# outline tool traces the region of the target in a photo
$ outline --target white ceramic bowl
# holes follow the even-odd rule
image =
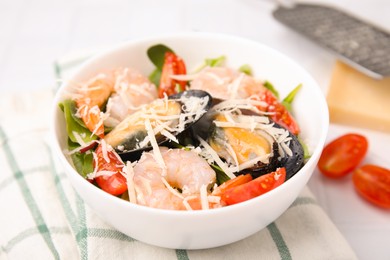
[[[57,106],[69,86],[65,83],[58,92],[53,105],[52,131],[55,137],[54,150],[64,165],[67,175],[75,189],[88,205],[104,220],[120,231],[135,239],[150,244],[168,248],[185,249],[198,249],[215,247],[228,244],[245,238],[264,228],[279,217],[295,200],[311,176],[321,153],[328,130],[328,111],[325,99],[318,85],[300,65],[273,49],[256,42],[231,36],[205,33],[185,33],[132,41],[113,48],[87,61],[71,78],[71,82],[79,82],[87,79],[99,71],[120,66],[128,66],[137,68],[147,76],[154,69],[146,54],[147,48],[160,42],[170,47],[185,60],[188,69],[196,68],[206,58],[212,58],[225,55],[229,66],[238,67],[247,63],[253,68],[254,76],[271,81],[283,97],[301,82],[303,85],[293,104],[294,113],[302,131],[301,137],[308,143],[312,153],[311,158],[297,174],[279,187],[261,196],[242,203],[222,208],[202,211],[175,211],[156,209],[135,205],[108,194],[83,179],[75,170],[62,151],[66,148],[67,137],[63,115]]]

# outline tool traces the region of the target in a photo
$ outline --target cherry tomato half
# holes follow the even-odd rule
[[[353,171],[353,182],[356,189],[360,195],[372,203],[378,206],[385,208],[390,208],[390,170],[378,166],[372,165],[365,165]]]
[[[335,178],[341,177],[346,175],[358,166],[360,162],[364,159],[368,149],[368,143],[367,139],[363,136],[355,133],[351,133],[342,136],[334,140],[325,146],[323,150],[320,158],[318,164],[319,169],[324,175],[328,177]]]
[[[239,186],[252,180],[252,178],[251,174],[242,174],[233,179],[231,179],[223,183],[215,189],[214,188],[213,194],[215,195],[219,195],[225,192],[226,192],[226,190]]]
[[[103,156],[102,146],[100,144],[95,151],[98,159],[97,165],[98,171],[109,171],[115,173],[111,175],[102,175],[95,178],[97,185],[103,190],[110,194],[115,195],[120,195],[124,193],[127,189],[127,179],[123,176],[121,172],[123,168],[123,164],[112,151],[107,151],[107,155],[109,159],[109,162],[106,161]],[[94,166],[96,163],[94,160]]]
[[[166,52],[165,54],[160,81],[159,90],[158,89],[159,98],[164,98],[164,93],[169,96],[177,93],[186,89],[186,81],[179,81],[171,78],[172,75],[186,74],[186,67],[184,61],[178,56],[171,52]],[[181,89],[177,89],[178,86]]]
[[[221,194],[221,200],[225,202],[228,205],[236,204],[256,197],[261,195],[279,186],[285,181],[286,177],[286,172],[285,168],[279,168],[274,172],[268,173],[250,181],[235,187],[228,189]]]
[[[269,90],[265,89],[262,93],[257,95],[254,95],[250,98],[257,100],[264,101],[266,106],[258,106],[258,110],[259,109],[263,111],[270,112],[270,118],[275,122],[282,126],[291,132],[292,134],[297,135],[300,133],[300,128],[298,124],[294,118],[284,105],[280,103],[275,95]]]

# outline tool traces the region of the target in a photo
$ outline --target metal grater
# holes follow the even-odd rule
[[[338,10],[325,6],[306,4],[297,4],[291,7],[286,7],[280,6],[273,12],[273,16],[279,21],[334,52],[343,60],[360,71],[370,76],[378,79],[390,76],[390,34],[380,29]]]

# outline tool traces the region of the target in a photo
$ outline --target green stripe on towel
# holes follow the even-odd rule
[[[292,258],[287,245],[286,244],[280,231],[274,222],[267,226],[267,228],[270,233],[272,238],[276,245],[281,258],[281,260],[291,260]]]
[[[186,250],[178,249],[176,251],[176,255],[178,260],[189,260],[189,258]]]
[[[11,251],[13,247],[23,240],[28,238],[37,234],[39,234],[39,232],[37,228],[31,228],[21,232],[13,238],[3,247],[3,251],[8,253],[9,252]],[[49,230],[51,234],[68,234],[70,233],[68,227],[49,227]]]
[[[57,171],[55,167],[54,162],[50,148],[47,145],[47,150],[48,156],[50,163],[50,170],[53,174],[56,187],[62,206],[64,209],[65,215],[70,224],[72,230],[76,237],[77,244],[79,248],[81,259],[87,259],[88,255],[86,251],[87,250],[86,243],[86,228],[80,224],[80,216],[77,216],[73,210],[72,211],[71,205],[67,198],[64,190],[61,184],[61,180],[60,175]],[[79,209],[81,206],[77,204],[78,209],[78,213],[83,210]],[[81,200],[77,193],[76,195],[77,200]],[[85,219],[85,212],[84,217]]]
[[[12,171],[23,196],[23,197],[26,202],[28,207],[40,233],[47,245],[49,249],[52,253],[55,259],[60,259],[59,254],[54,245],[51,236],[50,232],[41,213],[37,204],[30,190],[21,170],[20,169],[11,148],[8,143],[6,134],[0,124],[0,138],[3,139],[3,146],[6,157]]]
[[[48,166],[42,166],[40,167],[36,167],[29,169],[23,171],[23,175],[26,176],[29,174],[36,173],[37,173],[41,171],[45,171],[49,169]],[[0,184],[0,191],[7,187],[9,185],[15,180],[14,176],[4,179]]]
[[[117,240],[122,241],[134,242],[136,240],[116,230],[99,228],[88,228],[87,231],[88,237],[107,238],[109,238]]]
[[[86,260],[88,259],[88,238],[87,233],[88,235],[86,221],[85,207],[84,203],[78,194],[76,192],[76,200],[77,210],[79,222],[79,228],[80,228],[77,234],[76,238],[81,250],[81,259]]]
[[[77,216],[72,209],[61,184],[61,177],[64,177],[66,175],[58,173],[54,165],[54,160],[51,152],[50,147],[47,147],[48,157],[50,161],[50,165],[49,168],[52,173],[54,177],[57,190],[60,200],[65,212],[67,218],[76,237],[76,240],[80,251],[81,259],[88,259],[88,245],[87,241],[88,237],[94,237],[109,238],[121,241],[136,241],[132,238],[127,236],[120,232],[116,230],[107,229],[91,228],[87,228],[86,222],[85,207],[84,203],[81,199],[77,193],[76,194]]]
[[[290,208],[301,205],[318,205],[318,204],[314,198],[308,197],[298,197],[289,208]]]

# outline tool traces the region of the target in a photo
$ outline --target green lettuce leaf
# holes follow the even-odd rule
[[[252,71],[251,67],[247,64],[242,65],[239,69],[239,71],[245,73],[247,75],[252,76]]]
[[[75,137],[74,132],[75,132],[79,135],[80,135],[84,142],[87,143],[97,139],[97,136],[92,134],[85,126],[81,119],[75,116],[75,114],[77,110],[75,101],[70,99],[67,99],[60,103],[59,106],[64,113],[64,115],[66,123],[66,128],[68,135],[68,136],[72,142],[77,143],[78,143],[76,138]]]
[[[290,113],[292,110],[292,103],[296,95],[302,86],[302,84],[300,84],[292,90],[283,100],[282,103]]]
[[[86,179],[87,174],[93,172],[93,157],[92,153],[86,153],[76,152],[71,154],[71,158],[75,167],[77,172]],[[72,142],[70,138],[68,138],[68,147],[69,151],[71,151],[78,148],[80,145],[77,143]]]
[[[265,81],[263,85],[275,95],[278,100],[279,98],[279,94],[275,87],[274,88],[273,84],[268,81]]]
[[[226,58],[227,57],[223,55],[216,58],[209,58],[205,59],[204,63],[198,68],[194,71],[197,72],[198,72],[202,70],[203,69],[208,66],[211,67],[215,67],[222,66],[225,62]]]

